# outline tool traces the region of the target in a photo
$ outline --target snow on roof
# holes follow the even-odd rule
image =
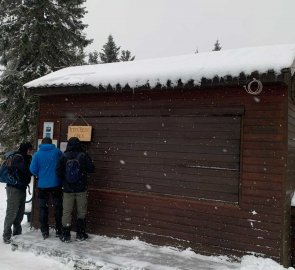
[[[35,88],[54,87],[75,86],[90,85],[96,87],[102,86],[105,87],[109,85],[115,88],[118,84],[123,87],[128,84],[131,88],[135,88],[149,84],[152,88],[159,84],[166,85],[168,80],[171,81],[172,86],[177,84],[180,78],[183,84],[193,80],[195,85],[201,85],[201,78],[212,79],[216,76],[221,77],[228,76],[237,77],[242,72],[248,75],[255,71],[262,73],[272,70],[277,74],[280,74],[282,69],[290,68],[292,73],[294,72],[295,44],[290,45],[283,45],[247,48],[228,50],[214,51],[173,57],[113,63],[92,65],[76,66],[62,69],[25,84],[25,88]]]

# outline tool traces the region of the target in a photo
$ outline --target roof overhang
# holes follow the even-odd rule
[[[264,85],[277,84],[289,84],[289,81],[291,72],[290,68],[285,68],[287,69],[283,69],[279,75],[272,71],[268,71],[267,73],[259,74],[258,72],[254,72],[250,75],[246,76],[246,75],[242,73],[237,77],[226,76],[221,78],[217,76],[212,79],[202,78],[200,85],[195,85],[193,81],[190,81],[184,85],[180,79],[177,85],[170,86],[169,80],[165,85],[158,84],[156,87],[151,88],[149,85],[147,85],[135,88],[131,88],[127,85],[124,86],[118,85],[115,87],[110,86],[104,87],[101,85],[97,87],[90,85],[61,85],[52,87],[35,87],[27,88],[27,91],[33,95],[40,96],[70,95],[83,95],[88,94],[111,93],[136,92],[148,91],[157,90],[165,90],[190,89],[207,89],[221,87],[229,87],[229,88],[238,86],[242,87],[246,85],[254,79],[261,81]]]

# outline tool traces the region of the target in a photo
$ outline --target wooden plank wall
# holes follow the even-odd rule
[[[221,116],[228,113],[227,108],[219,110],[220,115],[211,116],[202,108],[192,109],[193,116],[158,116],[138,115],[134,117],[130,116],[86,118],[87,123],[93,127],[93,142],[97,143],[95,147],[89,147],[89,153],[96,162],[97,166],[94,178],[99,180],[91,182],[91,186],[96,189],[115,189],[129,191],[178,196],[192,198],[199,198],[219,200],[238,203],[239,180],[240,128],[241,116]],[[67,128],[71,122],[63,118],[61,133],[66,134]],[[201,116],[196,113],[205,114]],[[154,113],[158,112],[155,108]]]
[[[290,227],[291,227],[290,240],[289,240],[291,243],[291,264],[294,268],[295,264],[295,207],[292,206],[291,209],[291,220],[290,224],[291,222]]]
[[[288,163],[287,172],[288,178],[286,190],[286,195],[292,197],[295,187],[295,176],[294,178],[295,172],[295,108],[293,100],[289,100],[288,113]],[[287,219],[285,227],[291,227],[291,232],[285,237],[287,242],[291,244],[291,251],[292,265],[295,265],[295,207],[292,207],[292,209],[286,208],[286,214],[287,216],[291,215],[291,225],[289,220]],[[290,207],[290,199],[286,201],[286,207],[289,205]]]
[[[295,106],[293,101],[289,99],[288,108],[288,172],[288,190],[294,191],[295,187],[295,182],[294,178],[295,172]]]
[[[285,139],[287,130],[287,115],[286,111],[287,101],[287,86],[267,86],[258,97],[247,94],[242,87],[223,89],[194,89],[190,90],[180,89],[168,91],[147,91],[131,93],[122,93],[70,96],[41,97],[40,102],[39,136],[41,139],[43,121],[54,121],[56,125],[54,137],[59,140],[64,140],[65,135],[61,124],[64,118],[73,119],[76,113],[90,118],[135,115],[141,113],[157,116],[164,115],[179,115],[180,110],[184,115],[192,115],[192,108],[207,107],[219,113],[224,108],[232,109],[232,114],[244,109],[244,114],[241,120],[241,129],[239,190],[237,203],[219,200],[182,197],[161,192],[136,192],[108,184],[108,179],[104,177],[104,171],[100,169],[89,180],[89,199],[88,230],[93,233],[131,238],[136,236],[151,243],[164,244],[192,248],[202,254],[222,254],[239,256],[253,252],[266,255],[280,262],[282,248],[281,235],[283,215],[283,204],[285,193],[283,187],[286,180],[285,169],[285,162],[287,155]],[[94,156],[94,149],[99,149],[98,142],[94,141],[87,146]],[[96,166],[100,168],[104,153],[99,153],[95,158]],[[33,221],[34,226],[38,226],[37,217],[34,214]],[[94,139],[99,138],[99,133],[94,135]]]

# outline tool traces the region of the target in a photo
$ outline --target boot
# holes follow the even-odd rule
[[[62,226],[60,227],[56,227],[55,229],[56,237],[60,237],[62,234]]]
[[[49,236],[49,226],[46,224],[41,224],[41,230],[42,236],[44,240],[48,238]]]
[[[13,225],[13,231],[12,235],[14,236],[22,234],[22,229],[21,225]]]
[[[71,239],[70,230],[71,229],[70,226],[63,226],[62,228],[60,237],[59,237],[62,242],[66,242],[66,243],[70,242]]]
[[[85,233],[86,224],[86,220],[84,219],[77,219],[77,225],[76,240],[79,241],[83,241],[87,239],[89,234]]]
[[[49,236],[49,232],[42,232],[42,236],[44,240],[48,238]]]
[[[6,244],[10,244],[11,242],[11,238],[5,237],[3,237],[3,242]]]

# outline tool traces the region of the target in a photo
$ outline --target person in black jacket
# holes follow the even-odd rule
[[[22,233],[21,223],[23,219],[25,209],[26,193],[26,189],[30,182],[31,178],[31,174],[29,168],[32,157],[33,146],[30,142],[26,142],[21,144],[17,152],[13,153],[11,168],[18,177],[19,181],[14,185],[6,184],[7,201],[7,205],[6,214],[4,222],[3,242],[7,244],[11,243],[11,235],[18,235]],[[13,232],[11,227],[13,226]]]
[[[63,205],[62,228],[62,233],[60,240],[64,242],[69,242],[71,238],[70,232],[71,226],[72,214],[75,201],[76,203],[77,214],[76,233],[76,240],[81,241],[89,238],[85,231],[86,224],[85,219],[87,211],[87,181],[88,173],[94,172],[94,166],[93,162],[86,152],[83,152],[80,141],[77,137],[73,137],[68,140],[66,151],[57,164],[57,175],[63,180]]]

